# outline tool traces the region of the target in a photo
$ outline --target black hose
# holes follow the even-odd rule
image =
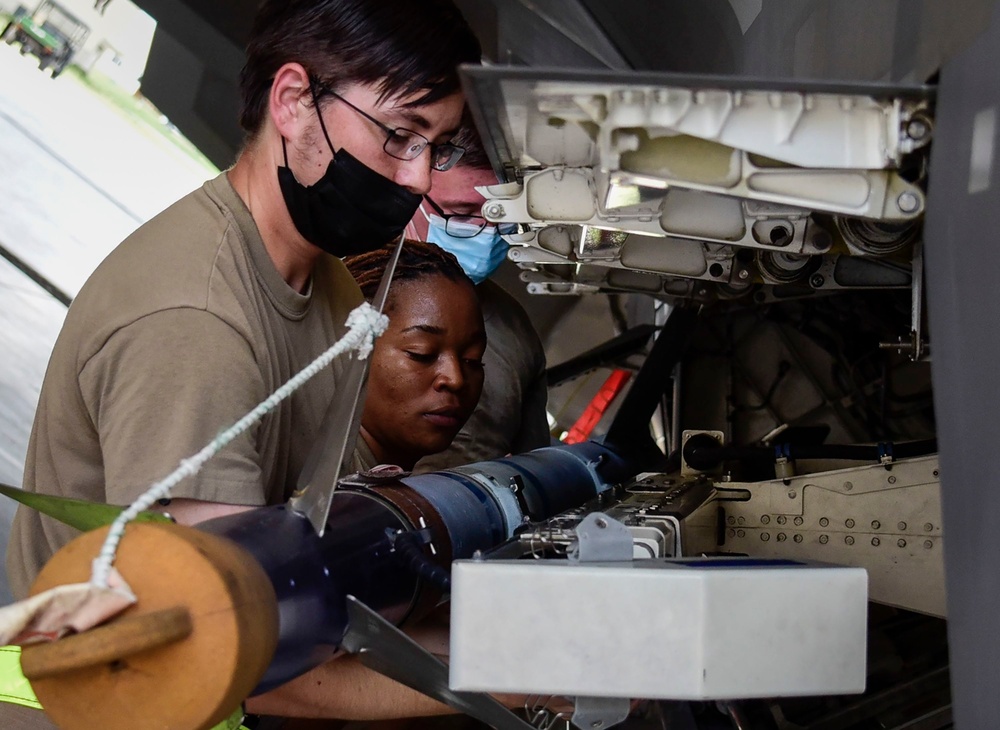
[[[394,542],[395,554],[406,569],[419,578],[429,583],[444,593],[450,593],[450,572],[428,558],[422,550],[423,540],[419,532],[404,532],[396,535]]]
[[[929,439],[899,443],[885,442],[873,445],[807,445],[779,444],[773,447],[747,447],[714,445],[692,438],[684,445],[684,460],[695,469],[704,470],[713,468],[727,461],[771,461],[782,457],[789,460],[806,459],[824,459],[880,462],[886,455],[892,460],[926,455],[937,452],[937,439]]]

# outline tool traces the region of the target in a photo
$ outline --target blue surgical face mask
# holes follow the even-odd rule
[[[453,236],[446,232],[444,219],[436,215],[429,215],[427,241],[435,244],[454,255],[462,268],[472,281],[478,285],[494,273],[506,256],[509,246],[501,237],[495,226],[488,226],[478,233],[466,238]],[[452,221],[451,227],[462,225]],[[474,225],[469,231],[475,230]]]

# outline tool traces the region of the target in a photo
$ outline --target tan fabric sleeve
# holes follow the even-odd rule
[[[104,462],[108,502],[126,505],[156,481],[171,473],[182,459],[194,455],[224,429],[230,426],[267,396],[250,344],[233,328],[211,313],[195,309],[172,309],[151,314],[116,332],[82,369],[79,379],[83,396],[99,435]],[[199,474],[178,484],[171,496],[237,504],[258,505],[265,503],[256,441],[257,425],[210,460]]]

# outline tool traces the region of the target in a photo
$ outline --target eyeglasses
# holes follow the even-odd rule
[[[447,214],[426,194],[424,198],[432,208],[445,222],[445,232],[456,238],[473,238],[483,231],[490,223],[484,217],[475,215]],[[497,224],[497,231],[502,235],[511,235],[521,232],[521,227],[517,224]]]
[[[420,156],[428,146],[431,150],[431,168],[437,171],[447,171],[456,164],[465,152],[464,148],[449,143],[435,144],[417,132],[404,128],[391,128],[353,104],[314,77],[310,81],[323,92],[331,95],[380,128],[386,135],[386,140],[382,148],[388,155],[396,159],[407,161],[413,160]]]

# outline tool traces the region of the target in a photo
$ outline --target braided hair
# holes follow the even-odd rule
[[[406,280],[413,280],[429,276],[438,275],[455,282],[467,282],[470,286],[474,286],[453,255],[434,244],[416,240],[406,239],[393,275],[393,284]],[[371,301],[374,296],[396,244],[391,244],[370,252],[344,258],[344,263],[357,282],[366,300]]]

